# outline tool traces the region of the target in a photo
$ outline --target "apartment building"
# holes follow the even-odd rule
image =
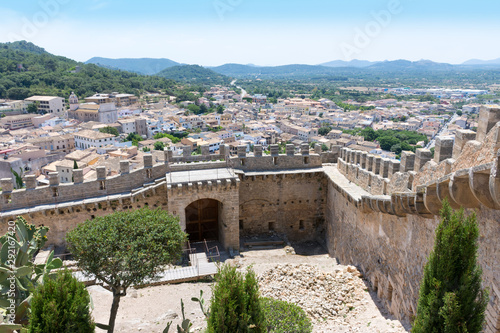
[[[38,113],[46,113],[57,114],[57,115],[65,113],[66,107],[64,98],[60,97],[52,96],[32,96],[32,97],[25,99],[25,105],[26,109],[29,104],[36,103],[38,108]]]
[[[98,148],[103,147],[109,145],[114,145],[117,143],[116,138],[113,134],[102,133],[98,131],[87,130],[83,130],[74,134],[75,143],[76,149],[87,149],[93,147]]]
[[[35,114],[21,114],[23,115],[8,116],[3,118],[1,121],[4,126],[10,130],[17,130],[17,129],[33,127],[34,126],[33,122],[33,118],[39,116]]]
[[[73,134],[66,134],[62,135],[50,136],[36,138],[27,140],[26,142],[30,143],[34,146],[36,146],[47,151],[54,152],[72,152],[75,148],[75,140]]]

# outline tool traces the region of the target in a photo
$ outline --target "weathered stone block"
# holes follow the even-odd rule
[[[293,156],[295,153],[295,146],[292,144],[287,144],[286,147],[286,155],[289,156]]]
[[[165,150],[164,153],[165,159],[165,163],[167,163],[171,161],[173,157],[173,151],[169,149],[170,150]]]
[[[415,153],[414,153],[410,151],[402,151],[401,156],[401,165],[400,170],[403,172],[407,172],[412,171],[414,170],[415,162]]]
[[[336,154],[338,156],[340,154],[340,150],[341,146],[339,145],[331,145],[330,147],[330,151],[334,154]]]
[[[227,145],[223,144],[224,145],[220,145],[219,150],[219,154],[220,156],[225,158],[229,152],[229,147]]]
[[[371,170],[374,174],[378,175],[380,172],[382,158],[378,156],[375,156],[373,159],[373,163],[372,170]]]
[[[0,181],[1,186],[2,188],[2,192],[12,192],[13,190],[13,180],[10,178],[2,178]]]
[[[84,180],[83,171],[82,169],[74,169],[73,172],[73,180],[75,184],[78,184],[83,183]]]
[[[59,181],[58,172],[49,172],[48,177],[49,175],[49,185],[52,186],[57,186],[59,185]]]
[[[238,157],[243,158],[241,157],[246,157],[246,152],[247,146],[245,145],[238,145],[237,148],[237,153]]]
[[[355,156],[355,163],[353,164],[360,164],[361,162],[361,151],[356,151]]]
[[[99,180],[106,179],[106,174],[107,174],[105,166],[99,166],[96,168],[97,178]]]
[[[435,143],[435,147],[434,162],[439,163],[444,160],[452,157],[454,141],[455,140],[451,137],[437,137]]]
[[[370,154],[368,154],[367,157],[366,166],[366,170],[370,172],[374,171],[373,170],[374,159],[374,155]]]
[[[389,166],[390,160],[385,158],[384,157],[381,161],[379,175],[383,177],[384,178],[388,178],[389,172]]]
[[[202,146],[201,147],[201,153],[203,156],[207,156],[210,155],[209,145],[204,145]]]
[[[183,149],[183,157],[187,157],[191,156],[191,147],[189,146],[184,146]]]
[[[36,187],[36,179],[35,175],[28,175],[24,177],[24,179],[25,185],[27,190],[35,189]]]
[[[415,163],[414,166],[415,166],[414,171],[418,172],[427,162],[431,160],[432,156],[431,150],[422,148],[417,148],[416,151]]]
[[[321,144],[316,143],[314,149],[315,153],[317,154],[321,154],[322,150],[321,148]]]
[[[361,168],[366,169],[367,158],[368,154],[367,152],[362,152],[361,154],[361,158],[360,162]]]
[[[356,164],[356,151],[354,150],[350,150],[350,162],[348,163],[355,164]]]
[[[130,171],[130,161],[128,160],[124,160],[120,161],[120,173],[123,174],[128,174]]]
[[[152,154],[145,154],[144,156],[143,154],[144,167],[147,168],[152,168],[153,166],[153,158]]]
[[[473,131],[465,129],[460,129],[456,131],[454,144],[453,149],[452,157],[456,160],[461,153],[463,149],[463,148],[467,142],[475,139],[476,135],[477,134]]]
[[[391,160],[389,163],[389,165],[388,176],[390,177],[394,174],[400,171],[400,161],[395,160]]]
[[[301,144],[300,148],[301,150],[301,154],[304,155],[309,155],[310,153],[310,148],[308,144],[306,143],[302,143],[304,144]]]
[[[496,123],[500,121],[500,106],[496,105],[494,106],[482,106],[480,110],[478,122],[478,127],[477,131],[476,140],[482,143],[486,137],[487,133],[494,127]]]
[[[347,148],[343,147],[340,150],[340,156],[344,161],[346,160],[346,156]]]
[[[257,157],[262,157],[262,154],[263,150],[262,145],[255,145],[254,148],[254,156]]]
[[[271,156],[278,156],[279,154],[279,145],[275,144],[271,144],[270,147],[270,152]]]
[[[344,155],[344,161],[347,163],[351,163],[351,149],[345,148]]]

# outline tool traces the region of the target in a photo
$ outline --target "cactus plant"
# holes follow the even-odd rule
[[[14,330],[19,330],[19,325],[26,325],[28,321],[28,313],[31,299],[30,294],[31,288],[43,282],[44,276],[52,276],[51,270],[62,267],[62,261],[58,258],[54,259],[54,255],[53,250],[50,254],[46,263],[44,264],[35,265],[32,261],[36,252],[43,247],[47,239],[46,234],[48,231],[48,227],[38,227],[26,223],[25,219],[21,217],[17,217],[15,223],[11,222],[8,227],[8,232],[0,238],[0,314],[1,316],[0,333],[9,332],[14,332]]]
[[[177,332],[180,333],[191,333],[191,328],[193,324],[192,324],[190,319],[186,319],[185,317],[184,304],[182,298],[181,301],[181,311],[183,320],[181,324],[181,326],[177,325]],[[163,331],[163,333],[168,333],[171,326],[172,322],[168,322],[166,327]]]

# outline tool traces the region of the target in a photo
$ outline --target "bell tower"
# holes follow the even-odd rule
[[[70,110],[72,111],[76,111],[79,107],[79,103],[78,98],[74,93],[73,91],[69,97]]]

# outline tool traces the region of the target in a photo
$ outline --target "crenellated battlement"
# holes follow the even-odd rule
[[[310,153],[308,144],[301,146],[301,153],[295,153],[295,148],[292,144],[287,146],[286,154],[279,154],[279,145],[270,145],[271,155],[263,155],[262,146],[255,146],[253,154],[246,154],[246,146],[238,146],[238,155],[234,157],[229,157],[229,148],[225,145],[221,146],[219,154],[209,154],[207,147],[202,147],[202,155],[191,155],[191,150],[186,148],[182,156],[173,156],[173,152],[169,150],[165,151],[164,162],[155,164],[152,155],[143,155],[144,167],[130,171],[130,161],[126,160],[120,161],[120,175],[108,177],[106,168],[102,166],[96,167],[96,179],[84,181],[83,170],[79,169],[73,170],[73,182],[60,184],[57,172],[48,173],[49,185],[36,187],[36,177],[30,174],[24,178],[26,188],[14,190],[12,178],[5,178],[0,180],[1,191],[0,196],[0,211],[5,212],[20,209],[45,205],[53,205],[119,194],[132,193],[164,181],[171,172],[222,169],[234,169],[246,172],[252,171],[305,169],[321,167],[323,160],[334,162],[338,154],[338,148],[336,152],[321,153],[321,147],[317,147],[314,153]]]
[[[367,192],[366,194],[356,200],[350,199],[365,212],[374,211],[403,217],[407,214],[430,218],[439,214],[443,200],[447,199],[455,210],[460,207],[478,209],[482,206],[496,210],[500,210],[500,175],[498,171],[500,163],[500,123],[482,126],[489,129],[489,133],[482,135],[483,143],[474,140],[479,134],[469,130],[458,130],[455,140],[448,137],[437,137],[434,159],[428,149],[417,149],[415,153],[403,151],[401,161],[385,159],[365,152],[342,148],[338,160],[338,169],[343,176]],[[481,160],[488,162],[477,165],[473,162]],[[345,195],[349,196],[349,192],[343,191]],[[470,157],[477,157],[473,161]]]

